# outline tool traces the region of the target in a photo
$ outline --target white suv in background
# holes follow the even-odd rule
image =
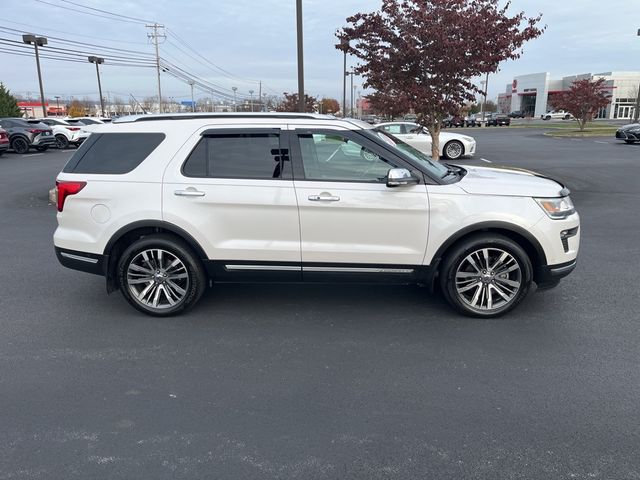
[[[150,115],[122,118],[109,125],[98,125],[86,142],[77,150],[57,178],[58,202],[58,227],[53,238],[58,259],[64,266],[106,276],[108,291],[119,289],[134,308],[155,316],[173,315],[193,305],[209,285],[231,281],[324,282],[329,281],[413,283],[441,289],[448,302],[463,314],[489,318],[511,310],[528,294],[533,281],[540,287],[552,287],[575,268],[579,242],[579,218],[563,184],[528,171],[457,166],[437,162],[400,140],[363,122],[309,114],[220,114]]]
[[[48,117],[35,120],[35,121],[43,123],[47,125],[51,128],[56,139],[57,148],[62,149],[72,146],[78,147],[91,133],[84,129],[82,125],[70,125],[67,121],[53,117]]]

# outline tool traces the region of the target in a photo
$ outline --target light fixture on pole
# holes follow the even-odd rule
[[[44,117],[47,117],[47,113],[45,104],[45,100],[43,86],[40,63],[39,56],[39,52],[38,47],[46,46],[48,42],[46,37],[41,37],[31,34],[26,34],[21,36],[25,44],[33,44],[35,49],[35,53],[37,68],[41,100],[41,105]]]
[[[250,104],[251,112],[255,111],[254,110],[253,105],[253,96],[254,90],[249,90],[250,96]]]
[[[106,116],[104,104],[104,100],[102,94],[100,74],[99,68],[99,64],[104,63],[104,58],[93,56],[89,56],[87,60],[91,63],[95,63],[98,83],[100,103],[101,107],[102,116]]]
[[[232,88],[234,95],[234,112],[238,112],[237,111],[236,94],[238,89],[239,88],[235,87],[236,86],[232,87]]]

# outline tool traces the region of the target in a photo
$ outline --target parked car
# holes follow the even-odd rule
[[[101,119],[97,117],[66,117],[63,119],[72,125],[77,123],[81,123],[85,125],[105,124],[105,122]]]
[[[417,115],[415,114],[405,114],[403,118],[404,121],[413,122],[415,122],[417,119]]]
[[[152,316],[175,315],[194,305],[209,285],[229,281],[337,281],[417,283],[442,290],[447,301],[463,314],[487,318],[506,313],[527,296],[533,281],[541,288],[553,287],[574,269],[579,245],[579,219],[565,186],[551,179],[519,169],[460,166],[435,161],[390,134],[360,121],[297,113],[293,114],[254,114],[148,115],[123,118],[109,125],[100,125],[83,145],[77,150],[57,178],[58,226],[53,237],[57,258],[64,266],[106,276],[108,292],[119,289],[133,307]],[[345,154],[345,145],[357,150],[358,156]]]
[[[387,122],[376,125],[377,129],[393,135],[423,153],[431,156],[432,139],[427,129],[417,124],[409,122]],[[439,136],[440,144],[440,156],[452,160],[460,158],[463,156],[472,156],[475,154],[476,142],[474,138],[469,136],[441,131]]]
[[[34,123],[41,122],[51,127],[55,138],[57,148],[62,149],[67,148],[70,146],[78,147],[91,133],[87,131],[82,126],[78,125],[73,126],[63,120],[52,117],[48,117],[35,120],[28,120],[29,123]]]
[[[509,117],[512,118],[525,118],[526,116],[526,112],[522,110],[518,110],[520,111],[514,111],[508,114]]]
[[[640,142],[640,123],[636,123],[634,124],[630,124],[620,127],[616,132],[616,138],[624,141],[627,143],[632,144],[636,142]]]
[[[483,123],[482,117],[482,113],[475,113],[477,114],[472,114],[468,115],[465,119],[465,125],[468,127],[481,127]],[[486,116],[489,114],[485,114],[485,119],[486,121]]]
[[[8,150],[10,145],[9,136],[6,130],[0,128],[0,156]]]
[[[40,123],[32,124],[21,118],[0,118],[0,127],[6,130],[9,135],[10,146],[16,153],[23,154],[27,153],[31,147],[39,151],[46,151],[48,148],[56,145],[56,141],[51,128],[44,124]]]
[[[379,116],[375,115],[363,115],[360,119],[370,124],[375,124],[380,122],[381,120]]]
[[[465,126],[465,122],[463,117],[459,116],[447,116],[443,121],[442,125],[444,128],[459,127],[463,127]]]
[[[541,119],[545,120],[558,119],[568,120],[574,118],[570,113],[563,110],[554,110],[544,113],[546,114],[541,115]]]
[[[486,126],[509,126],[511,121],[510,117],[508,115],[500,113],[490,113],[486,118]]]

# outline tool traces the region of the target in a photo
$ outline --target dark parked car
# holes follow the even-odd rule
[[[17,153],[23,154],[28,152],[31,147],[39,151],[45,151],[50,147],[56,147],[56,140],[50,127],[42,123],[32,124],[21,118],[0,118],[0,127],[6,130],[9,135],[10,147]]]
[[[509,126],[511,121],[510,117],[508,115],[499,113],[492,113],[487,117],[486,122],[487,126]]]
[[[463,117],[459,116],[449,116],[443,120],[443,127],[447,128],[448,127],[464,127],[465,125],[465,120]]]
[[[380,117],[376,115],[362,115],[361,120],[373,125],[381,122],[382,121]]]
[[[623,126],[618,129],[616,133],[616,138],[624,141],[627,143],[632,144],[636,142],[640,142],[640,123],[636,123]]]
[[[9,138],[8,134],[4,129],[0,128],[0,155],[1,155],[9,149]]]
[[[525,118],[526,114],[526,112],[524,111],[514,111],[510,113],[507,115],[511,118]]]

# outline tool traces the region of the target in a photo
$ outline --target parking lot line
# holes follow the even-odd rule
[[[483,158],[481,158],[481,160],[487,163],[493,163],[493,162],[487,159]]]
[[[601,141],[594,141],[595,143],[604,144],[609,144],[609,142]]]
[[[30,157],[44,155],[43,153],[35,153],[33,154],[27,154],[21,156],[23,157]]]

